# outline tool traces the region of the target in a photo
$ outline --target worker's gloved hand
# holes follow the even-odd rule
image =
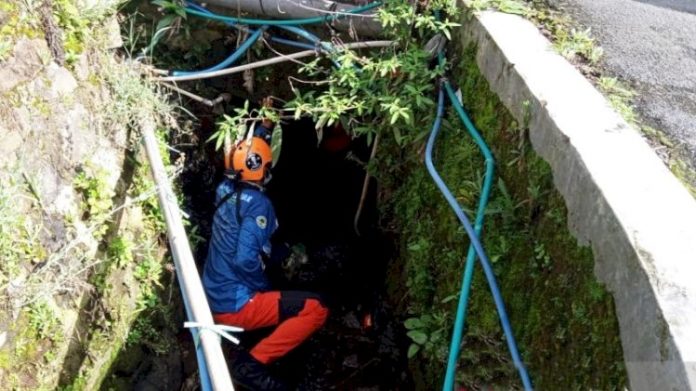
[[[288,257],[284,260],[282,264],[282,268],[287,279],[292,279],[296,272],[300,267],[308,262],[308,258],[304,244],[296,244],[290,249],[290,253]]]
[[[308,261],[308,257],[306,253],[306,247],[302,244],[296,244],[290,248],[290,252],[288,256],[285,260],[282,265],[283,269],[297,268],[297,266],[306,264]]]

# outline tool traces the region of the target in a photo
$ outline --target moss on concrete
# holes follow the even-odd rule
[[[473,48],[461,50],[452,82],[461,86],[464,104],[476,125],[492,148],[497,163],[495,184],[484,227],[483,241],[494,267],[520,348],[536,388],[541,389],[622,389],[627,382],[613,300],[593,275],[593,257],[590,248],[579,247],[568,231],[564,202],[554,187],[550,167],[532,151],[525,127],[515,122],[493,93],[476,67]],[[387,209],[401,229],[401,252],[409,305],[407,309],[412,316],[426,314],[445,319],[423,329],[431,342],[438,328],[447,327],[447,337],[451,331],[456,303],[451,297],[459,292],[464,263],[469,242],[451,210],[435,187],[418,155],[412,151],[401,151],[392,145],[382,161],[385,166],[383,181],[391,204]],[[507,389],[521,384],[510,361],[494,305],[481,269],[477,264],[470,302],[464,346],[460,361],[459,380],[469,387],[477,388],[486,385]],[[474,210],[480,192],[484,160],[452,111],[448,116],[434,154],[434,160],[444,179],[457,198],[469,211]],[[431,349],[422,349],[412,363],[423,388],[440,387],[449,341],[445,338],[437,341]]]

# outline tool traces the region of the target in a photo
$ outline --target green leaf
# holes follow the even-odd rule
[[[413,340],[416,344],[422,345],[426,343],[428,339],[427,335],[423,332],[419,330],[412,330],[408,332],[407,331],[407,336]]]
[[[171,14],[164,16],[157,24],[154,31],[158,31],[170,26],[177,16],[172,14]]]
[[[418,318],[408,318],[404,323],[405,327],[410,330],[414,329],[421,328],[423,325],[420,319]]]
[[[503,1],[498,6],[500,11],[506,13],[521,15],[526,14],[527,8],[524,4],[513,1]]]
[[[411,344],[409,347],[407,354],[407,356],[409,359],[414,357],[419,351],[420,349],[420,345],[415,344]]]
[[[395,124],[399,117],[399,112],[394,112],[391,117],[390,121],[390,125],[391,125]]]
[[[393,130],[395,137],[396,140],[398,144],[401,144],[403,137],[399,128],[397,127],[396,126]],[[398,113],[394,114],[398,117]],[[393,125],[393,122],[392,123]]]
[[[459,294],[453,294],[455,295],[451,295],[444,298],[441,302],[443,304],[450,302],[458,298],[459,296]]]
[[[218,132],[218,134],[215,149],[218,150],[220,149],[224,142],[225,136],[224,137],[224,132]]]

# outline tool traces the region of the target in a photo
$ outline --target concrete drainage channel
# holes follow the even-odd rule
[[[634,131],[628,127],[581,75],[551,50],[550,45],[531,24],[517,17],[495,13],[484,13],[465,22],[454,39],[461,54],[472,48],[478,68],[509,113],[528,129],[530,141],[535,150],[551,167],[554,184],[565,201],[569,229],[581,245],[590,245],[594,258],[594,271],[597,279],[605,284],[614,297],[628,382],[631,389],[693,389],[696,385],[696,288],[688,281],[696,272],[696,265],[687,261],[696,248],[692,239],[696,236],[696,203]],[[405,370],[405,341],[398,316],[376,302],[390,302],[380,284],[389,265],[382,263],[364,297],[343,302],[340,317],[314,347],[341,340],[356,350],[334,349],[332,359],[342,364],[328,370],[338,376],[321,377],[318,373],[327,371],[326,367],[307,371],[316,383],[309,386],[318,389],[369,386],[385,389],[413,386]],[[301,283],[326,290],[338,276],[348,284],[373,262],[355,264],[379,254],[378,259],[400,258],[378,244],[386,241],[377,231],[365,240],[336,243],[336,237],[315,243],[313,250],[318,270],[298,274]],[[185,192],[198,200],[189,207],[200,210],[210,203],[205,196],[195,195],[201,185],[212,187],[219,175],[204,167],[207,175],[195,170],[191,175],[193,185],[184,183]],[[292,203],[286,195],[295,191],[290,181],[279,174],[275,197],[280,214],[292,215]],[[295,216],[293,234],[308,239],[320,237],[316,224],[331,224],[326,220],[297,222],[303,216]],[[378,338],[366,341],[360,322],[367,315],[383,320]],[[337,193],[319,197],[328,201],[319,214],[347,203]],[[329,352],[318,348],[315,353],[299,352],[312,362],[321,363]],[[389,361],[402,364],[391,367],[388,383],[370,382],[384,374]],[[381,351],[376,362],[367,358],[372,348]],[[526,359],[541,352],[522,346]],[[311,135],[308,140],[295,142],[299,150],[312,144]],[[297,134],[311,123],[293,125]],[[325,164],[340,171],[343,163],[335,162]],[[294,201],[300,202],[307,197],[297,191]],[[205,166],[207,160],[197,156],[192,159]],[[199,223],[204,227],[207,214],[202,212]],[[294,379],[306,387],[309,379]],[[204,183],[197,183],[196,177],[209,179]],[[337,238],[346,236],[336,227]],[[296,371],[277,369],[286,375]],[[356,189],[347,188],[342,194],[349,194]],[[530,365],[533,381],[535,367]],[[203,139],[209,130],[198,135]],[[304,189],[313,190],[309,183]],[[513,304],[511,317],[515,319]]]
[[[696,275],[696,265],[693,261],[696,246],[696,202],[633,129],[629,127],[580,73],[553,51],[549,43],[532,24],[518,17],[494,12],[485,12],[468,22],[457,37],[462,43],[476,45],[476,62],[495,92],[516,119],[529,123],[532,146],[552,167],[555,185],[563,196],[568,209],[569,227],[580,243],[590,245],[595,256],[595,275],[606,284],[614,297],[621,331],[621,339],[631,388],[638,390],[674,389],[685,390],[696,388],[696,289],[691,276]]]

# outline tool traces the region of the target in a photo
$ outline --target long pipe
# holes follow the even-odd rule
[[[185,9],[190,14],[226,22],[253,25],[302,25],[324,23],[330,23],[333,27],[343,31],[354,29],[360,36],[373,37],[379,36],[382,32],[382,26],[374,13],[365,14],[359,17],[354,17],[350,15],[369,11],[381,5],[381,2],[374,2],[358,7],[354,5],[322,0],[208,0],[207,4],[226,8],[235,12],[240,11],[271,19],[257,19],[223,16],[210,17],[210,15],[203,15],[200,11]]]
[[[253,69],[304,57],[318,54],[316,50],[308,50],[290,54],[283,55],[260,61],[230,68],[217,71],[193,75],[183,76],[173,76],[153,78],[157,81],[186,81],[217,77],[241,72],[249,69]],[[394,45],[395,41],[368,41],[364,42],[357,42],[349,43],[342,45],[349,49],[358,48],[369,48],[388,47]]]
[[[427,169],[436,185],[462,224],[478,256],[488,282],[506,339],[511,356],[521,378],[524,387],[527,391],[532,390],[532,385],[523,362],[520,357],[517,346],[497,282],[488,257],[484,250],[478,237],[468,218],[459,205],[457,200],[450,191],[435,168],[433,163],[432,156],[434,145],[441,127],[444,111],[444,91],[440,87],[438,97],[438,105],[436,118],[426,146],[426,156],[425,161]]]
[[[297,47],[305,49],[315,49],[316,45],[310,45],[305,43],[299,42],[292,40],[281,38],[274,36],[270,36],[270,40],[278,43],[290,46]],[[194,9],[206,14],[214,14],[213,12],[202,6],[194,2],[188,1],[186,3],[187,7]],[[242,31],[246,31],[253,35],[254,31],[244,26],[231,22],[225,22],[225,24],[229,26],[237,29]]]
[[[369,160],[365,166],[365,173],[361,195],[359,202],[358,207],[354,216],[353,227],[354,225],[354,232],[359,236],[361,236],[359,229],[359,224],[361,215],[367,195],[369,187],[371,176],[368,167],[369,163],[374,161],[379,143],[380,133],[377,133],[374,139],[370,155]]]
[[[229,56],[221,62],[211,67],[196,71],[172,71],[172,75],[175,76],[191,75],[215,71],[226,68],[234,63],[245,54],[250,47],[258,40],[268,27],[269,26],[262,26],[255,31]]]
[[[456,367],[459,356],[466,317],[466,315],[476,256],[473,244],[469,245],[461,289],[450,347],[448,362],[443,390],[451,391],[454,387]],[[484,180],[474,224],[476,235],[480,237],[487,204],[490,196],[493,182],[495,161],[490,150],[464,110],[449,82],[445,81],[444,86],[450,101],[461,120],[484,156],[485,168]]]
[[[205,98],[167,83],[161,83],[161,85],[191,99],[207,106],[212,107],[225,101],[229,101],[231,99],[231,95],[227,93],[223,93],[219,95],[219,96],[212,100]]]
[[[214,324],[213,320],[182,221],[179,206],[163,164],[157,140],[154,133],[154,123],[146,120],[141,124],[145,148],[151,168],[153,178],[155,182],[161,209],[166,223],[168,240],[177,271],[177,275],[187,311],[188,320],[202,324]],[[201,381],[204,390],[211,389],[218,391],[234,391],[230,374],[220,344],[220,339],[212,330],[191,328],[195,340],[199,341],[196,348],[199,359]]]

